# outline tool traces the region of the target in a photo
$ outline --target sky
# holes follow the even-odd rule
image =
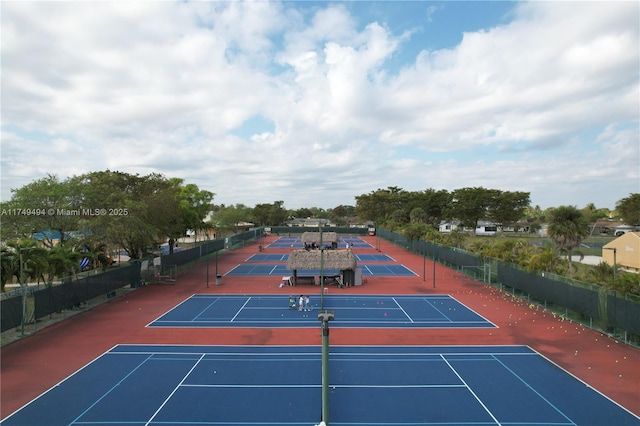
[[[178,177],[214,193],[214,204],[250,206],[283,200],[285,208],[355,206],[357,197],[389,186],[414,191],[477,187],[530,193],[531,204],[543,208],[568,205],[615,209],[616,202],[640,190],[640,3],[635,1],[593,2],[419,1],[275,1],[1,2],[1,111],[0,168],[1,200],[11,199],[11,191],[52,173],[63,179],[92,171],[109,170],[144,175],[158,172],[169,178]]]

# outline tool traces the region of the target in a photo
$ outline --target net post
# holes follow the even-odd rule
[[[322,420],[327,426],[329,423],[329,321],[334,320],[334,311],[322,310],[318,314],[318,320],[322,322]]]

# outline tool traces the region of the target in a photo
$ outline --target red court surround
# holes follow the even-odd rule
[[[364,236],[364,240],[420,275],[416,277],[366,277],[365,285],[343,289],[332,286],[328,290],[330,294],[449,294],[499,327],[497,328],[465,329],[357,329],[335,328],[331,330],[331,345],[527,345],[597,390],[634,413],[640,416],[640,351],[617,340],[557,316],[441,266],[436,265],[436,289],[432,288],[432,262],[426,261],[427,275],[422,277],[424,259],[376,237]],[[282,294],[286,306],[291,287],[279,288],[280,277],[222,277],[222,285],[215,286],[215,265],[213,259],[209,264],[209,288],[206,287],[206,263],[201,263],[179,274],[177,284],[150,285],[137,290],[3,347],[0,353],[0,418],[4,418],[117,344],[266,345],[321,345],[320,330],[281,328],[270,329],[230,328],[196,328],[192,329],[146,328],[147,324],[193,294]],[[271,236],[218,257],[218,273],[223,274],[258,251],[258,244],[265,246],[279,237]],[[308,293],[319,298],[319,287],[301,284],[292,293]],[[266,253],[288,253],[289,249],[267,249]],[[376,249],[353,249],[357,253],[376,253]]]

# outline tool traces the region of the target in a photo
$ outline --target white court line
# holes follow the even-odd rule
[[[460,380],[468,390],[479,403],[496,423],[497,425],[501,425],[500,421],[496,418],[493,414],[473,390],[466,382],[449,362],[444,355],[441,355],[442,360],[447,364],[452,371]]]
[[[401,306],[393,296],[392,299],[396,304],[401,311],[405,314],[412,324],[414,321],[408,314]]]
[[[491,355],[491,357],[510,373],[526,386],[529,389],[540,398],[553,409],[562,416],[572,425],[576,425],[576,423],[569,418],[565,413],[554,404],[545,397],[537,390],[526,380],[519,375],[512,369],[509,367],[501,360],[495,355]]]
[[[321,384],[278,384],[274,385],[270,384],[182,384],[181,387],[208,388],[247,388],[251,389],[256,388],[315,388],[321,387]],[[415,388],[419,389],[424,388],[434,388],[438,389],[443,388],[466,388],[465,384],[435,384],[431,385],[427,384],[407,385],[388,385],[380,384],[381,385],[370,384],[356,385],[341,384],[337,385],[331,385],[332,388],[361,388],[365,389],[392,388],[408,389]]]
[[[365,269],[368,270],[370,275],[373,276],[374,276],[373,271],[372,272],[368,265],[362,265],[363,268],[367,268]]]
[[[87,413],[95,406],[110,394],[115,388],[121,384],[132,375],[148,361],[152,358],[153,354],[149,354],[146,359],[142,361],[129,372],[96,400],[77,417],[71,423],[77,423],[79,419]]]
[[[180,387],[207,388],[246,388],[250,389],[271,388],[316,388],[321,387],[321,384],[278,384],[274,385],[270,384],[265,384],[259,383],[261,384],[184,384]]]
[[[244,304],[243,304],[232,318],[230,321],[232,323],[239,314],[242,310],[248,303],[251,299],[251,297],[249,297]]]
[[[210,308],[220,300],[219,298],[215,298],[212,302],[199,312],[190,322],[199,321],[199,317],[203,314]]]
[[[185,374],[180,382],[167,397],[160,406],[153,414],[145,424],[145,426],[148,426],[154,419],[162,409],[168,402],[169,400],[183,384],[186,379],[194,370],[202,360],[205,356],[204,353],[194,364],[190,370]]]

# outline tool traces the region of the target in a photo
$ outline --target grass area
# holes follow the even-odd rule
[[[490,243],[499,241],[504,238],[515,239],[521,239],[527,241],[529,244],[543,246],[553,246],[554,244],[550,238],[541,237],[536,235],[521,233],[510,233],[497,236],[478,236],[466,238],[464,244],[467,250],[473,243]],[[603,236],[591,236],[583,239],[581,246],[574,249],[574,254],[577,255],[580,253],[585,256],[602,256],[602,247],[611,241],[612,241],[617,237]]]

